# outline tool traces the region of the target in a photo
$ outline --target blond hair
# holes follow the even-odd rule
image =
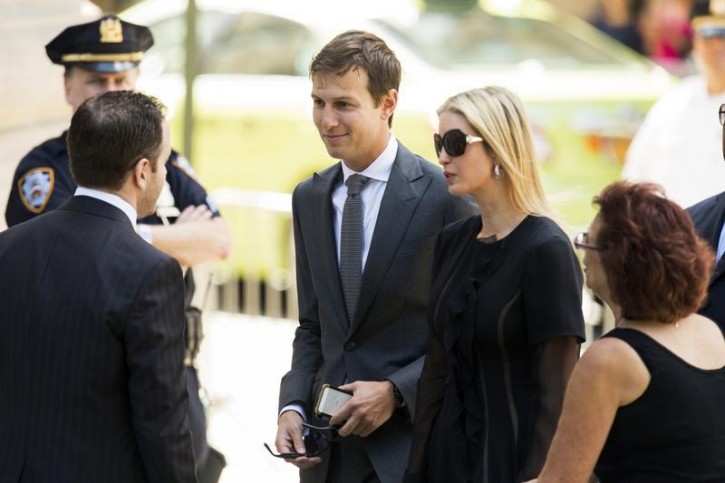
[[[506,88],[494,86],[483,87],[462,92],[447,99],[437,111],[439,115],[444,112],[456,113],[464,117],[484,140],[485,149],[495,162],[501,165],[504,174],[503,180],[508,188],[510,200],[513,206],[525,213],[538,216],[551,214],[551,210],[543,189],[537,165],[530,127],[523,108],[522,102],[516,94]]]

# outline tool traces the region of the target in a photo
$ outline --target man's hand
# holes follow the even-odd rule
[[[391,382],[386,380],[381,382],[373,381],[358,381],[341,386],[340,389],[353,393],[353,397],[330,419],[330,424],[335,425],[343,424],[338,433],[342,436],[356,435],[366,437],[387,421],[392,415],[396,407],[396,403],[393,393],[393,387]]]
[[[299,413],[293,410],[289,410],[282,413],[279,418],[278,423],[278,429],[275,441],[276,450],[280,453],[288,453],[295,452],[304,454],[306,451],[303,440],[302,431],[302,418]],[[321,457],[300,457],[293,459],[284,460],[302,469],[310,468],[320,463]]]
[[[202,220],[210,220],[213,215],[209,209],[207,205],[199,205],[197,206],[189,205],[181,212],[176,221],[176,223],[180,223],[197,221]]]
[[[213,218],[211,212],[205,204],[197,206],[189,206],[182,211],[174,224],[170,225],[149,225],[152,236],[152,244],[157,248],[178,260],[182,267],[186,267],[224,259],[229,255],[231,244],[231,237],[227,226],[221,218]]]

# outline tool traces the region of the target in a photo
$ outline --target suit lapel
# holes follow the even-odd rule
[[[364,271],[355,319],[351,325],[349,334],[353,334],[361,322],[381,285],[383,280],[412,219],[416,207],[431,180],[424,176],[416,158],[401,143],[383,197]]]
[[[714,284],[718,278],[720,278],[725,272],[725,256],[722,256],[716,265],[710,280],[710,285]]]
[[[701,229],[701,236],[709,242],[714,251],[717,251],[718,246],[723,225],[725,221],[725,197],[721,193],[715,200],[712,216],[710,217],[711,221],[707,226]],[[714,268],[710,281],[710,285],[714,284],[725,272],[725,256],[722,256]]]
[[[329,281],[329,292],[332,300],[320,301],[320,303],[332,303],[342,328],[346,331],[349,325],[341,286],[337,256],[337,249],[334,228],[334,212],[332,202],[332,193],[342,177],[342,171],[340,163],[315,175],[313,186],[313,194],[311,216],[316,217],[313,221],[318,235],[319,246],[313,249],[319,252],[316,256],[321,260],[322,272],[322,279]]]

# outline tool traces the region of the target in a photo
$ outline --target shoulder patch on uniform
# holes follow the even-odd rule
[[[25,207],[33,213],[41,213],[45,208],[50,198],[54,188],[55,174],[53,169],[48,167],[41,167],[28,170],[18,181],[18,189],[20,197]]]

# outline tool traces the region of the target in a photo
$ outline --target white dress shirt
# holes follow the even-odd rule
[[[398,143],[395,137],[391,134],[386,148],[375,161],[362,172],[357,173],[351,169],[342,161],[343,181],[332,191],[332,201],[335,213],[334,226],[336,240],[338,264],[340,259],[340,250],[342,215],[345,201],[347,197],[347,187],[345,183],[351,174],[360,174],[370,179],[361,191],[361,199],[363,203],[364,214],[363,227],[363,244],[362,265],[364,270],[383,196],[391,173],[393,164],[397,153]]]
[[[664,187],[667,197],[684,207],[688,207],[702,200],[725,190],[725,161],[723,157],[722,128],[718,119],[719,106],[725,102],[725,94],[709,95],[704,80],[701,76],[694,76],[683,80],[654,104],[632,142],[627,154],[621,177],[633,181],[648,181],[658,183]]]

